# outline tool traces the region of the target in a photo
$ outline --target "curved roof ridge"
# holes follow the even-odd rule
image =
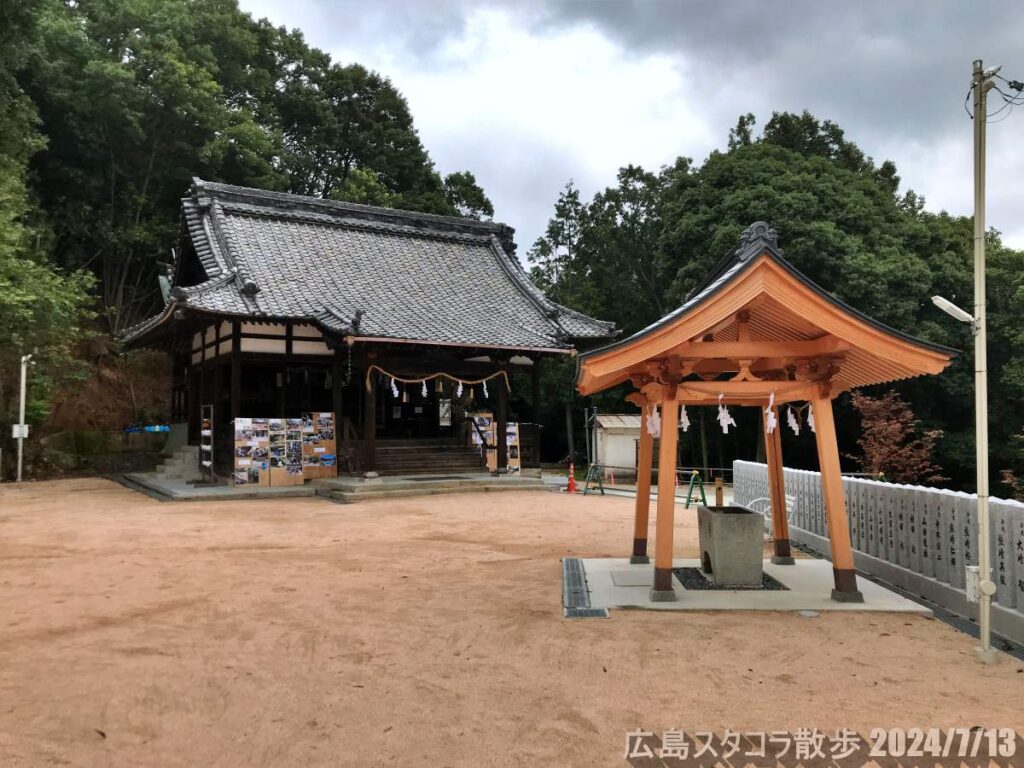
[[[264,201],[269,205],[280,204],[327,211],[352,214],[358,217],[373,217],[403,221],[418,221],[427,224],[445,225],[456,228],[475,229],[484,232],[505,235],[510,238],[514,230],[507,224],[491,221],[376,206],[339,201],[287,192],[273,191],[209,181],[193,177],[193,194],[197,197],[217,197],[225,195]]]

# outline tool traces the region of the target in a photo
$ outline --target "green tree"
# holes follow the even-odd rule
[[[444,190],[447,203],[458,215],[479,220],[484,219],[490,220],[494,214],[493,205],[477,182],[474,174],[468,171],[448,174],[444,179]]]
[[[91,276],[81,271],[69,275],[52,266],[47,258],[51,240],[38,212],[32,205],[26,183],[28,160],[43,147],[35,109],[17,83],[12,73],[22,65],[26,48],[35,33],[33,2],[15,7],[5,6],[0,12],[0,122],[5,128],[0,134],[0,429],[0,440],[9,444],[10,424],[16,422],[19,396],[20,357],[34,352],[35,364],[27,407],[28,421],[38,424],[49,411],[55,390],[75,377],[81,368],[73,354],[91,316]]]
[[[531,265],[531,277],[557,301],[571,298],[573,287],[573,273],[575,269],[583,223],[584,207],[574,183],[571,179],[560,193],[555,205],[554,215],[548,224],[544,234],[536,240],[528,253],[528,261]]]
[[[841,300],[900,330],[965,351],[942,375],[896,383],[895,389],[911,405],[926,432],[941,430],[944,438],[936,446],[936,460],[957,487],[973,488],[973,386],[970,330],[935,310],[928,298],[937,293],[969,306],[972,300],[972,224],[970,218],[926,211],[925,201],[910,190],[900,193],[896,167],[890,162],[874,163],[834,123],[806,114],[775,113],[757,136],[753,115],[743,115],[728,136],[728,151],[713,152],[700,167],[683,159],[656,175],[628,166],[620,171],[619,184],[578,205],[563,191],[550,227],[531,252],[535,276],[561,302],[615,322],[629,332],[674,308],[733,246],[744,228],[756,220],[767,220],[777,229],[786,259]],[[1001,396],[991,398],[991,445],[993,474],[1003,469],[1019,476],[1024,475],[1024,456],[1016,436],[1024,425],[1024,255],[1002,245],[997,232],[988,233],[990,377]],[[715,437],[725,461],[731,446],[751,458],[757,443],[757,420],[739,412],[737,438]],[[859,422],[846,397],[840,399],[836,411],[841,436],[856,434]],[[786,454],[788,463],[815,467],[813,444],[800,443]],[[601,398],[602,407],[622,409],[620,392]],[[567,247],[563,231],[574,234]]]

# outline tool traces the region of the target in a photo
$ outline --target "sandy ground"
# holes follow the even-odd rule
[[[626,731],[631,729],[746,730],[891,726],[1012,726],[1024,731],[1024,665],[1006,656],[993,668],[972,661],[972,640],[937,621],[886,614],[833,614],[807,619],[791,614],[614,612],[610,620],[563,620],[560,556],[621,556],[630,544],[632,501],[622,498],[572,497],[546,492],[443,496],[342,506],[317,499],[165,504],[99,479],[0,487],[0,765],[292,766],[307,765],[621,765]],[[694,521],[690,512],[681,519],[679,555],[693,555]]]

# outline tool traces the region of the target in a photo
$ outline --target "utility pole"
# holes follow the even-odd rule
[[[14,427],[14,436],[17,440],[17,470],[16,481],[21,483],[23,471],[23,444],[28,435],[28,428],[25,421],[26,413],[26,389],[27,369],[31,361],[32,354],[21,356],[19,422]]]
[[[992,78],[999,68],[986,72],[980,59],[973,62],[974,148],[974,288],[975,392],[977,493],[979,588],[979,613],[980,643],[976,650],[979,661],[989,663],[996,661],[996,654],[991,645],[991,601],[997,587],[991,578],[990,526],[989,521],[989,467],[986,324],[985,218],[985,190],[987,93],[994,85]]]

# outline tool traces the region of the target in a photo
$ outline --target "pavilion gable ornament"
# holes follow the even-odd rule
[[[746,228],[741,234],[737,250],[742,260],[756,254],[756,252],[745,253],[752,246],[760,242],[778,250],[778,236],[776,230],[765,221],[757,221]]]

